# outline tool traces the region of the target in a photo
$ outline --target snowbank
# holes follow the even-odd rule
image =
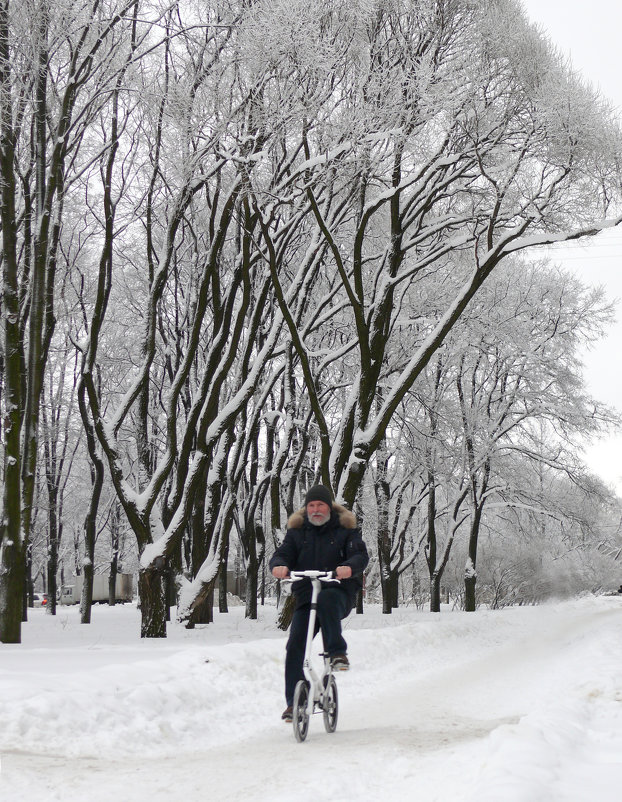
[[[622,598],[601,597],[560,604],[468,614],[448,611],[435,615],[406,608],[384,617],[376,606],[347,619],[346,633],[353,670],[339,675],[340,715],[337,734],[326,735],[320,717],[313,718],[307,743],[295,744],[290,727],[281,724],[284,634],[275,628],[276,610],[261,607],[259,622],[245,621],[243,607],[217,617],[215,624],[189,631],[172,623],[166,641],[139,640],[139,612],[132,606],[96,607],[91,625],[81,625],[77,608],[63,608],[54,619],[42,610],[31,611],[21,646],[0,646],[0,799],[12,802],[30,796],[43,802],[70,798],[111,799],[117,791],[126,800],[203,799],[206,790],[218,799],[289,800],[295,783],[297,800],[387,799],[406,794],[409,800],[471,800],[481,802],[619,801],[622,787],[622,638]]]

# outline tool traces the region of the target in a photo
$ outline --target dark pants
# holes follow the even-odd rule
[[[349,614],[353,606],[348,593],[337,587],[327,587],[320,591],[317,604],[317,615],[314,635],[321,628],[325,652],[331,657],[346,653],[347,645],[342,635],[341,620]],[[304,656],[311,605],[307,603],[297,608],[293,615],[286,649],[285,672],[285,692],[287,705],[292,705],[295,688],[298,681],[304,678],[303,669]]]

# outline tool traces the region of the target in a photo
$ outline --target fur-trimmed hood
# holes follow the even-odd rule
[[[339,525],[346,529],[356,529],[357,523],[355,514],[344,506],[333,501],[332,506],[332,511],[336,513],[338,517]],[[297,529],[301,528],[304,522],[306,511],[304,507],[291,514],[288,520],[287,527],[291,529]]]

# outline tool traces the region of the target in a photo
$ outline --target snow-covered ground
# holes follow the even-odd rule
[[[246,621],[240,607],[191,632],[171,623],[167,640],[147,641],[139,639],[139,613],[133,606],[95,607],[92,625],[80,625],[77,608],[61,608],[55,619],[41,610],[31,610],[21,646],[0,645],[0,799],[4,802],[72,800],[141,802],[145,800],[247,800],[314,802],[358,799],[460,802],[618,802],[622,799],[622,597],[610,597],[470,614],[446,610],[440,616],[405,608],[385,617],[373,606],[362,616],[352,615],[345,624],[353,670],[338,675],[340,709],[337,733],[327,735],[320,716],[313,717],[306,743],[295,742],[291,726],[281,723],[284,634],[274,627],[275,609],[263,607],[258,622]]]

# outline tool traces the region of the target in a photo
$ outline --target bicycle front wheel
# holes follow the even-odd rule
[[[329,733],[335,732],[337,726],[338,712],[338,697],[336,679],[331,673],[325,680],[325,687],[323,699],[323,717],[325,729]]]
[[[306,738],[308,731],[309,724],[308,701],[309,694],[307,682],[301,679],[296,685],[293,702],[293,726],[295,738],[299,742],[303,742]]]

